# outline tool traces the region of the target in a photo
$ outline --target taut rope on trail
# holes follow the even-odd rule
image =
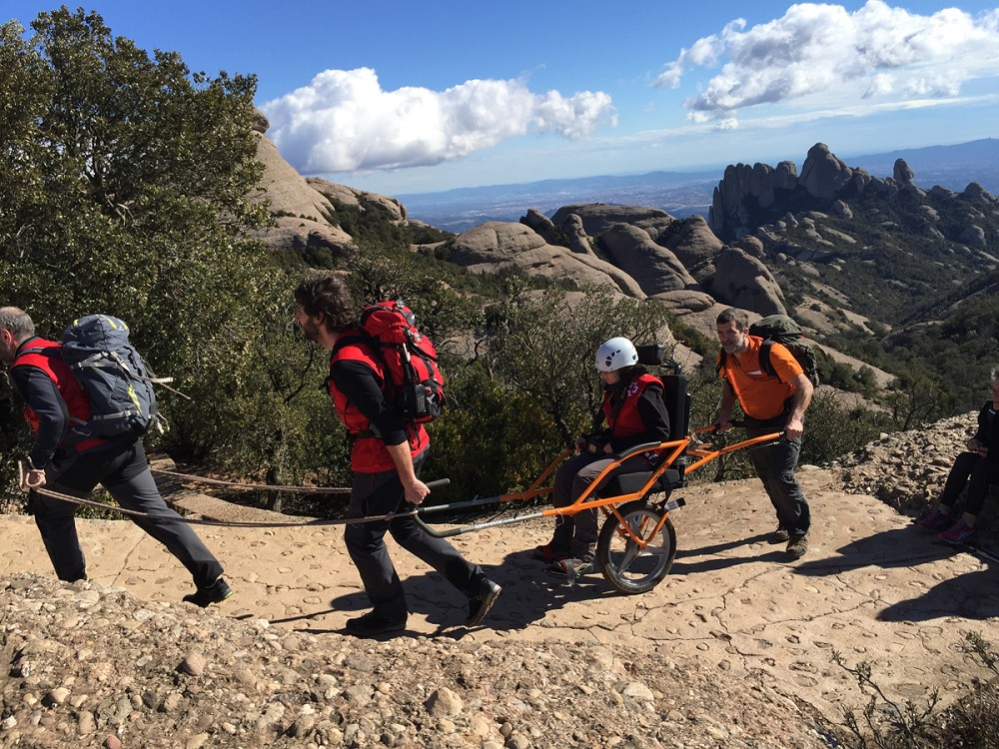
[[[186,524],[224,527],[257,528],[297,527],[332,525],[344,525],[391,520],[398,517],[412,516],[417,514],[417,508],[410,511],[393,513],[378,516],[325,520],[313,520],[304,522],[274,521],[259,522],[251,521],[223,521],[209,520],[180,516],[179,520]],[[34,488],[29,490],[39,495],[74,504],[108,510],[130,517],[155,521],[158,516],[68,495],[43,488]]]
[[[186,524],[222,527],[257,528],[297,527],[333,525],[347,525],[374,522],[389,521],[399,517],[417,516],[418,508],[414,506],[411,510],[367,517],[323,520],[312,520],[304,522],[278,521],[257,522],[253,521],[225,521],[209,520],[180,516],[179,520]],[[112,511],[128,517],[156,521],[156,515],[127,509],[69,495],[41,487],[26,487],[23,465],[19,460],[18,464],[19,476],[18,486],[22,489],[43,496],[78,505]],[[440,487],[450,483],[449,478],[426,482],[427,487]],[[349,489],[334,489],[338,493],[349,492]]]
[[[348,488],[332,487],[308,487],[262,484],[244,483],[204,477],[177,472],[164,469],[150,468],[152,473],[167,476],[194,483],[201,483],[218,486],[222,486],[248,490],[273,491],[287,493],[316,494],[334,494],[339,495],[348,494],[352,491]]]

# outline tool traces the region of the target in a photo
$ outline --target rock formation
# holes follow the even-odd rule
[[[839,194],[853,179],[855,171],[831,153],[825,144],[819,143],[811,148],[803,165],[802,172],[798,179],[798,185],[804,188],[811,196],[824,200],[831,200]]]
[[[907,164],[904,159],[899,158],[895,161],[893,169],[893,179],[901,185],[907,185],[912,184],[915,174],[913,170]]]
[[[783,293],[770,272],[763,263],[737,248],[729,247],[721,252],[716,259],[716,272],[709,289],[715,298],[730,305],[757,312],[762,316],[788,313],[783,303]]]
[[[952,202],[962,196],[992,207],[999,205],[999,200],[974,182],[959,196],[938,186],[926,192],[914,184],[915,173],[903,159],[896,159],[892,177],[883,179],[873,177],[864,170],[850,167],[831,152],[825,144],[817,143],[809,150],[800,175],[796,176],[794,164],[784,161],[775,169],[763,164],[729,166],[714,193],[709,215],[709,227],[721,240],[732,242],[754,233],[775,251],[790,255],[798,260],[807,259],[803,254],[837,245],[828,235],[834,231],[845,241],[854,242],[853,238],[839,230],[819,229],[814,224],[806,227],[806,235],[813,240],[811,250],[805,250],[777,237],[797,227],[803,216],[818,213],[851,220],[855,218],[856,204],[851,209],[851,201],[866,194],[903,207],[902,214],[910,215],[912,204],[928,200]],[[901,228],[937,239],[962,243],[976,249],[984,249],[989,243],[987,232],[970,219],[964,226],[936,225],[937,216],[926,214],[928,221]],[[879,228],[894,229],[882,220]]]
[[[519,223],[488,222],[456,237],[450,249],[449,259],[473,272],[494,273],[511,266],[531,274],[572,281],[581,285],[609,286],[623,295],[640,299],[646,296],[640,285],[629,274],[609,263],[594,256],[576,252],[564,247],[547,244],[544,239],[527,226]]]
[[[653,238],[659,243],[671,250],[687,269],[691,269],[705,261],[713,259],[720,252],[724,245],[710,229],[702,216],[695,214],[685,219],[673,222],[664,234]]]
[[[652,241],[648,233],[638,227],[626,224],[617,224],[599,236],[600,245],[611,262],[637,280],[645,294],[650,295],[686,289],[698,289],[697,283],[674,253]]]
[[[322,250],[339,257],[355,248],[353,238],[335,223],[334,201],[366,210],[377,210],[385,213],[393,222],[402,223],[406,221],[406,211],[398,201],[392,198],[336,184],[317,178],[303,178],[279,153],[274,145],[265,135],[269,123],[263,114],[256,110],[253,122],[253,134],[257,141],[257,159],[265,166],[258,191],[249,197],[255,201],[267,201],[275,225],[258,231],[258,235],[271,250],[288,251],[300,252]]]
[[[657,235],[661,229],[666,228],[676,220],[666,212],[658,209],[644,207],[598,204],[567,205],[559,208],[552,217],[552,221],[555,226],[562,226],[569,215],[576,214],[581,219],[584,230],[589,237],[597,237],[616,224],[628,224],[644,229],[651,235]]]

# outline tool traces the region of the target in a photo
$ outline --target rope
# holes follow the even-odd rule
[[[329,525],[348,525],[391,520],[397,518],[417,515],[419,510],[415,509],[408,511],[356,518],[325,520],[313,520],[305,522],[270,521],[264,522],[242,521],[218,521],[183,517],[171,518],[187,524],[222,527],[259,528],[298,527]],[[30,490],[39,495],[74,504],[108,510],[134,518],[154,520],[162,519],[162,516],[145,513],[68,495],[42,488],[35,488]]]
[[[218,521],[179,516],[173,519],[186,524],[221,527],[262,528],[297,527],[331,525],[348,525],[392,520],[399,517],[416,516],[419,510],[415,506],[412,510],[375,516],[327,520],[313,520],[305,522],[273,521],[262,522],[246,521]],[[27,485],[22,463],[18,461],[19,480],[17,485],[22,489],[43,496],[77,505],[112,511],[130,517],[155,521],[162,518],[158,516],[68,495],[48,489]],[[429,483],[437,484],[447,479]]]
[[[334,494],[338,495],[349,494],[351,490],[347,488],[319,487],[302,487],[262,484],[250,484],[185,474],[164,469],[150,468],[153,473],[172,477],[194,483],[201,483],[219,486],[231,487],[248,490],[275,491],[286,493],[317,494]]]

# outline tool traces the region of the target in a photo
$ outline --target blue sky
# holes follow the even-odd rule
[[[178,51],[193,71],[253,73],[259,78],[257,103],[272,123],[268,135],[299,172],[390,195],[557,178],[714,168],[737,162],[803,161],[809,146],[822,141],[841,157],[999,136],[999,6],[995,0],[815,3],[648,0],[455,2],[451,0],[360,2],[262,2],[258,0],[174,0],[158,3],[106,0],[82,6],[98,12],[115,35],[127,36],[143,48]],[[24,26],[54,3],[4,0],[0,20],[18,19]]]

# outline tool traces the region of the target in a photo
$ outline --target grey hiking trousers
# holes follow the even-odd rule
[[[148,514],[148,518],[129,518],[152,537],[164,545],[190,572],[197,588],[209,587],[223,572],[222,566],[188,524],[183,523],[177,513],[168,507],[160,494],[150,471],[142,440],[127,440],[109,444],[70,458],[55,461],[46,468],[46,490],[87,499],[99,482],[123,508]],[[66,581],[76,581],[87,577],[85,556],[79,542],[75,520],[78,505],[32,492],[30,506],[52,564],[59,579]]]

